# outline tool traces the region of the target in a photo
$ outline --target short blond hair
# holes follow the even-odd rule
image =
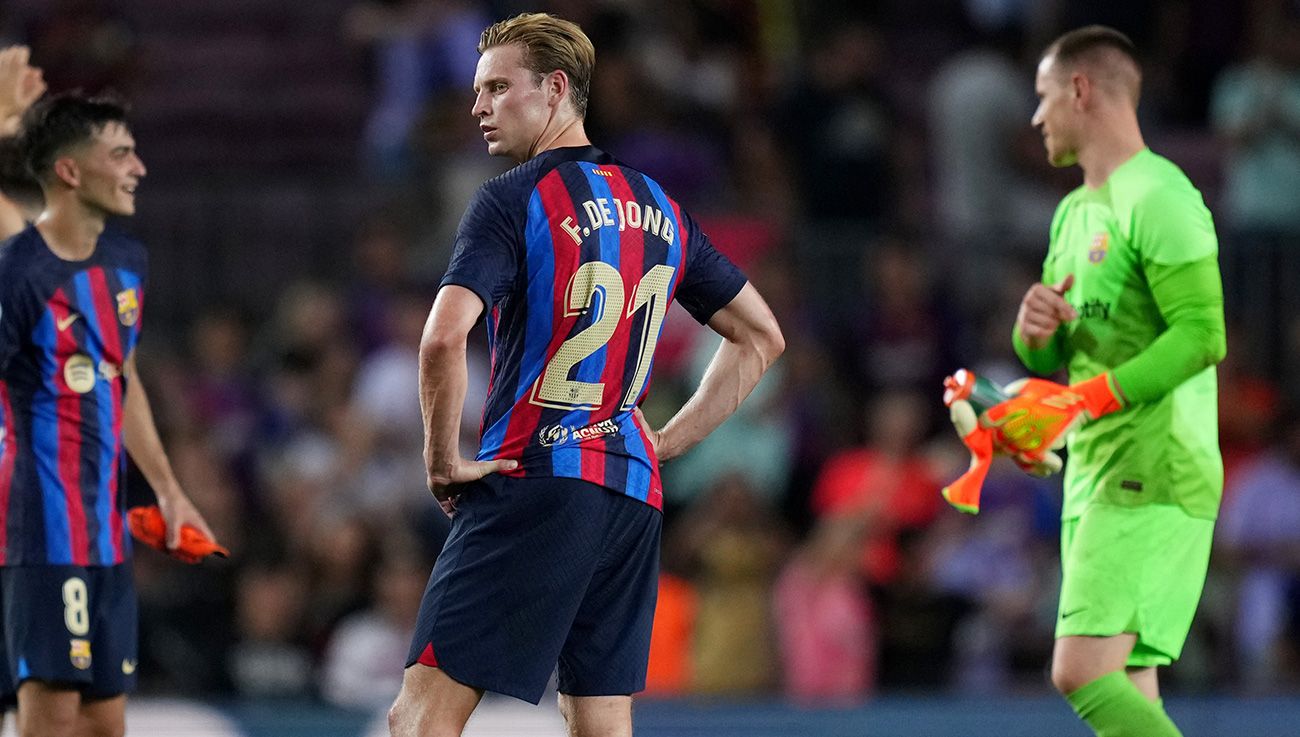
[[[541,77],[557,70],[564,71],[570,82],[570,99],[579,117],[585,118],[589,97],[590,83],[595,61],[595,50],[591,41],[576,23],[546,13],[524,13],[496,23],[483,30],[477,50],[481,54],[491,47],[519,44],[523,49],[523,65],[536,75],[539,82]]]

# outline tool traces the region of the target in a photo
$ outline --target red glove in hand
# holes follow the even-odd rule
[[[181,530],[180,543],[176,549],[168,549],[166,545],[166,524],[159,507],[155,506],[131,508],[128,512],[128,526],[132,535],[141,542],[186,563],[193,564],[198,563],[209,555],[217,555],[224,558],[229,556],[229,551],[224,547],[217,544],[191,525],[184,525]]]
[[[1008,386],[1007,391],[1015,396],[990,408],[980,418],[980,424],[994,431],[994,445],[1015,458],[1022,468],[1042,465],[1051,468],[1051,472],[1059,470],[1060,460],[1053,451],[1064,446],[1067,436],[1083,422],[1096,419],[1122,408],[1123,402],[1110,374],[1106,373],[1067,387],[1056,383],[1040,379],[1026,379]]]

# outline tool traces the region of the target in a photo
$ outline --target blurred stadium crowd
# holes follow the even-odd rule
[[[505,165],[487,158],[468,112],[478,33],[493,20],[525,10],[550,10],[581,23],[599,51],[588,129],[597,144],[653,176],[695,213],[768,298],[786,330],[788,352],[737,415],[690,455],[666,467],[666,531],[650,685],[653,694],[780,695],[812,702],[855,703],[880,690],[1043,691],[1056,611],[1059,486],[998,466],[977,518],[944,506],[937,490],[967,464],[939,406],[941,377],[963,365],[1002,382],[1022,374],[1008,340],[1020,295],[1036,279],[1055,202],[1080,180],[1076,171],[1051,171],[1030,122],[1037,52],[1061,30],[1096,21],[1125,30],[1146,55],[1142,122],[1152,148],[1181,164],[1208,199],[1219,229],[1230,329],[1219,407],[1228,483],[1205,597],[1184,657],[1169,673],[1173,689],[1291,693],[1300,685],[1300,413],[1295,382],[1300,348],[1300,4],[1283,0],[1156,0],[1120,4],[1095,0],[884,0],[869,3],[736,0],[560,0],[527,5],[513,0],[186,0],[3,0],[0,40],[30,44],[52,90],[117,88],[135,103],[135,131],[150,171],[135,223],[154,260],[143,367],[180,481],[235,557],[192,569],[140,550],[141,690],[154,693],[321,699],[344,706],[386,706],[396,692],[420,595],[448,525],[424,485],[416,378],[419,335],[461,211],[474,188]],[[675,310],[661,344],[647,415],[660,422],[687,398],[712,351],[709,334]],[[462,436],[472,453],[489,360],[478,337]]]

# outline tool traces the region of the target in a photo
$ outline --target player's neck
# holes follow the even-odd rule
[[[1085,185],[1093,190],[1102,187],[1114,171],[1146,147],[1135,113],[1110,119],[1104,118],[1098,122],[1099,128],[1087,147],[1079,152],[1079,164],[1084,173]]]
[[[50,249],[59,258],[70,261],[78,261],[90,258],[94,253],[98,239],[105,227],[105,217],[90,212],[78,203],[52,201],[36,220],[35,225]]]
[[[589,146],[590,142],[585,131],[584,123],[581,118],[574,117],[552,128],[548,126],[529,152],[528,160],[546,151],[557,148],[581,146]]]

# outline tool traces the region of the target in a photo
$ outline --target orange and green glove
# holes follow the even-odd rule
[[[1063,446],[1069,433],[1083,421],[1100,417],[1122,408],[1124,404],[1108,373],[1068,387],[1041,379],[1026,379],[1014,382],[1004,389],[962,368],[945,379],[944,403],[949,407],[951,420],[971,455],[971,465],[965,473],[942,490],[943,497],[958,510],[978,514],[980,491],[995,455],[1008,455],[1024,472],[1037,476],[1049,476],[1061,470],[1063,461],[1054,451]]]
[[[1070,432],[1086,421],[1094,420],[1123,408],[1125,404],[1110,372],[1067,386],[1041,379],[1024,379],[1007,386],[1007,391],[1013,395],[1010,399],[988,409],[979,419],[994,432],[994,443],[1022,464],[1054,466],[1053,473],[1060,468],[1060,459],[1052,451],[1063,447]]]
[[[131,534],[142,543],[168,554],[186,563],[194,564],[200,562],[210,554],[228,558],[229,550],[216,543],[197,529],[189,525],[182,526],[179,546],[174,549],[168,549],[166,545],[166,525],[160,509],[156,505],[144,507],[134,507],[129,510],[127,520]]]

